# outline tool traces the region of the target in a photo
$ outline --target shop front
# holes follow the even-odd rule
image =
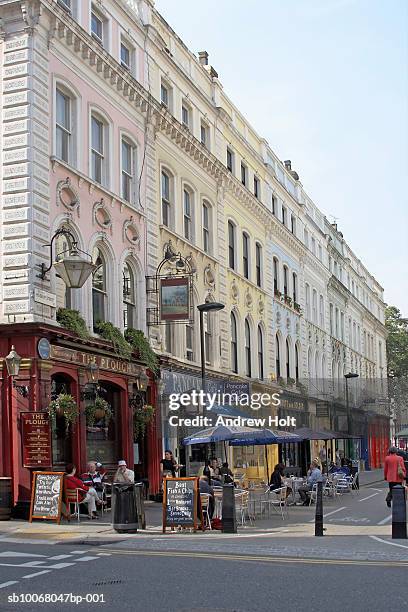
[[[33,467],[24,464],[24,447],[28,442],[24,439],[21,425],[24,413],[42,413],[50,411],[53,417],[49,419],[50,435],[50,447],[49,458],[38,455],[37,469],[44,470],[63,471],[66,463],[74,463],[79,471],[84,471],[89,460],[101,461],[108,473],[113,473],[119,459],[125,459],[140,477],[148,480],[151,494],[159,491],[160,420],[157,409],[144,435],[138,435],[135,425],[133,405],[136,399],[144,405],[156,405],[156,394],[154,381],[143,365],[135,360],[124,360],[116,355],[110,343],[94,338],[84,340],[64,329],[38,324],[2,325],[0,330],[1,414],[1,440],[0,475],[12,477],[13,502],[17,509],[15,513],[26,514],[30,493]],[[19,374],[13,377],[8,375],[4,357],[9,353],[12,345],[22,358]]]

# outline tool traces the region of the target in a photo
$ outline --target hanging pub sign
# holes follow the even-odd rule
[[[190,305],[189,276],[182,276],[173,278],[164,278],[160,279],[160,317],[161,321],[190,320]]]
[[[25,412],[21,413],[22,435],[23,457],[23,466],[29,468],[46,468],[52,466],[51,439],[51,431],[49,414],[44,412]]]

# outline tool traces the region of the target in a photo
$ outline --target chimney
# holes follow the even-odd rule
[[[291,160],[285,160],[284,163],[285,168],[289,171],[291,170]]]
[[[208,64],[208,56],[209,58],[208,52],[204,51],[199,51],[198,54],[199,63],[203,66],[209,65]]]

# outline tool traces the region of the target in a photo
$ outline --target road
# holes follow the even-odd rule
[[[144,612],[219,612],[241,612],[301,607],[311,611],[329,609],[333,612],[355,609],[363,611],[380,612],[391,607],[402,611],[408,607],[408,590],[406,578],[408,566],[408,540],[391,540],[386,531],[390,532],[389,511],[384,502],[385,490],[380,486],[361,490],[356,496],[345,496],[325,507],[326,536],[319,538],[313,537],[313,509],[297,507],[290,510],[288,521],[283,521],[276,516],[268,522],[268,532],[249,529],[237,534],[171,534],[164,536],[154,533],[108,544],[102,540],[96,546],[80,545],[71,542],[43,544],[29,539],[26,544],[0,538],[0,611],[68,610],[132,610]],[[33,595],[73,596],[66,602],[32,603]],[[94,593],[100,600],[92,604],[71,598]],[[381,535],[375,535],[377,529],[381,529]]]

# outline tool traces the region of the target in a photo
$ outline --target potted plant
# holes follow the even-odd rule
[[[152,420],[154,416],[155,410],[152,405],[142,405],[134,407],[133,419],[134,429],[134,433],[135,439],[139,436],[143,436],[145,432],[147,426]]]
[[[144,334],[143,331],[132,328],[127,328],[124,335],[126,340],[131,346],[134,351],[138,354],[140,360],[153,372],[158,372],[159,361],[157,356],[151,347],[148,340]]]
[[[75,399],[71,394],[60,393],[55,399],[51,401],[48,407],[48,411],[51,419],[55,420],[56,416],[60,416],[65,418],[67,430],[69,427],[69,425],[73,424],[77,421],[79,414],[79,408]]]
[[[286,295],[285,294],[284,299],[285,303],[289,306],[293,305],[292,304],[292,300],[290,296]]]
[[[86,404],[85,411],[87,424],[92,427],[95,423],[95,422],[105,418],[105,426],[110,421],[113,415],[111,407],[109,403],[100,396],[96,396],[94,401]]]
[[[294,310],[299,313],[301,313],[301,309],[300,305],[296,302],[294,302]]]

